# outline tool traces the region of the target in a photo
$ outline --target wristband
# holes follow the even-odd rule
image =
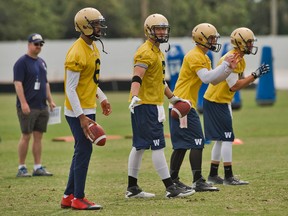
[[[132,77],[132,82],[131,80],[132,83],[135,82],[139,83],[141,86],[142,82],[142,79],[140,78],[141,77],[136,75]]]
[[[252,72],[251,75],[255,78],[253,79],[257,79],[258,78],[255,72]]]

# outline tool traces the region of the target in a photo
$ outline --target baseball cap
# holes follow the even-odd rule
[[[28,42],[31,43],[37,43],[38,42],[45,43],[45,42],[40,34],[36,33],[34,33],[28,36]]]

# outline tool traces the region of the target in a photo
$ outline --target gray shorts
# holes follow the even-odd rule
[[[41,109],[43,110],[37,109],[31,109],[31,112],[27,115],[23,114],[22,110],[21,108],[17,108],[17,113],[21,129],[22,133],[25,134],[29,134],[33,132],[33,131],[37,131],[42,132],[42,133],[47,131],[47,125],[49,118],[49,114],[48,109]]]

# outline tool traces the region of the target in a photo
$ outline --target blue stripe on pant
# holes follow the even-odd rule
[[[73,194],[77,198],[82,198],[86,196],[84,194],[86,178],[89,164],[93,148],[91,143],[85,136],[80,124],[80,120],[77,118],[65,116],[75,140],[74,149],[74,154],[72,160],[68,181],[64,194],[68,195]],[[90,119],[95,120],[95,115],[93,114],[91,115],[87,115]]]

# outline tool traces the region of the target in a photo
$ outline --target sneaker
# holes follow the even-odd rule
[[[77,210],[98,210],[102,209],[102,206],[100,205],[98,205],[93,202],[89,201],[85,198],[80,199],[76,198],[75,197],[72,201],[71,205],[72,209]]]
[[[192,195],[195,193],[195,190],[191,189],[189,190],[179,187],[175,184],[172,185],[167,188],[166,189],[166,198],[173,198],[184,197]]]
[[[206,181],[202,176],[201,178],[197,180],[197,181],[193,183],[192,188],[197,192],[215,191],[219,191],[220,190],[216,187],[215,187],[211,184],[206,182]]]
[[[192,187],[189,186],[184,184],[184,183],[179,180],[179,177],[175,178],[177,179],[172,180],[175,185],[180,188],[183,188],[185,190],[193,190]]]
[[[125,198],[150,198],[155,197],[155,194],[142,191],[142,189],[138,186],[133,186],[128,188],[127,187],[126,195],[125,193]]]
[[[16,177],[31,177],[31,174],[29,174],[27,168],[25,167],[20,167],[22,168],[18,169],[18,173],[17,173]]]
[[[224,180],[225,179],[223,179],[219,176],[218,175],[214,176],[213,177],[209,175],[207,181],[207,183],[214,184],[221,184],[222,185]]]
[[[69,196],[65,198],[63,197],[62,196],[61,204],[61,208],[70,208],[72,203],[73,198],[74,200],[74,196],[75,195],[71,194]]]
[[[46,171],[44,167],[41,167],[36,170],[34,170],[32,175],[35,176],[53,176],[53,174],[47,171]]]
[[[233,176],[232,177],[226,178],[224,178],[224,180],[223,184],[226,185],[248,185],[249,183],[248,181],[244,181],[236,178]]]

